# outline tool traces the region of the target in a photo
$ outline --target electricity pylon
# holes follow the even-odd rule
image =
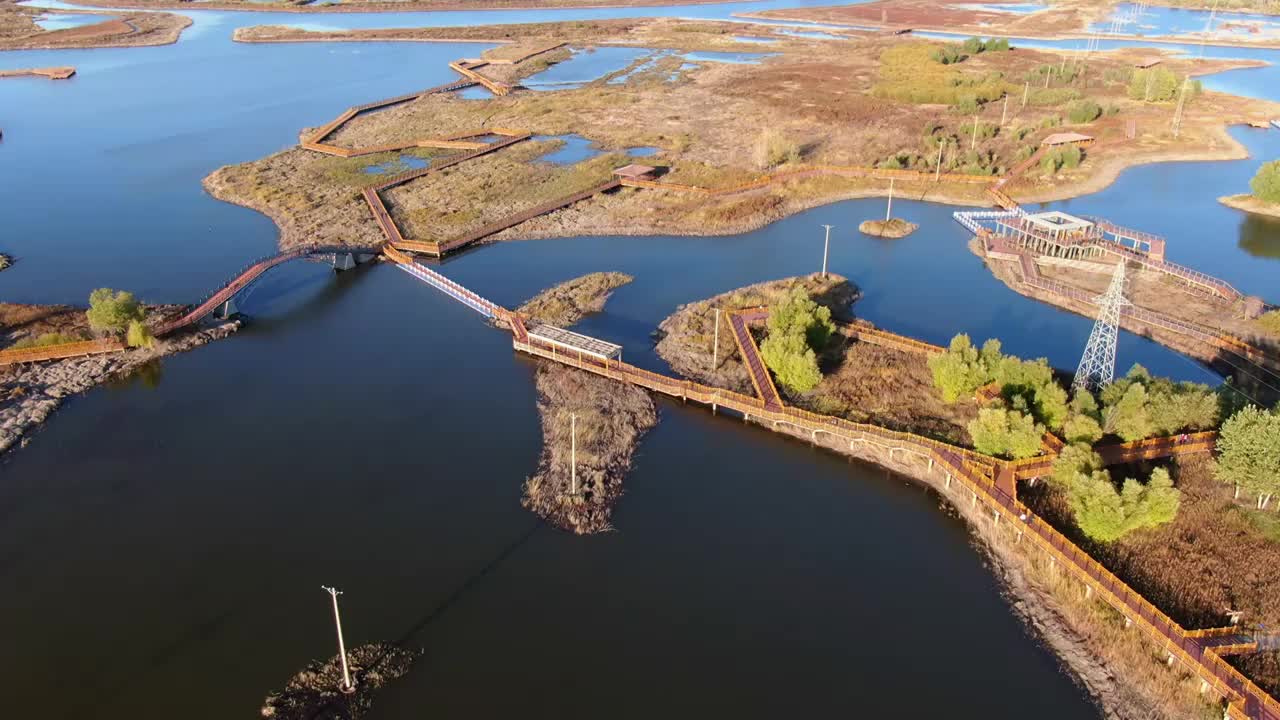
[[[1073,387],[1077,391],[1081,389],[1096,390],[1110,383],[1114,380],[1118,331],[1122,308],[1128,302],[1124,297],[1125,261],[1121,260],[1117,267],[1109,288],[1097,301],[1099,312],[1074,378]]]

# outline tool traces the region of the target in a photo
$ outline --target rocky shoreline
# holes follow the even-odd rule
[[[0,455],[17,446],[25,446],[34,430],[45,422],[68,397],[87,391],[97,385],[135,370],[163,356],[191,349],[228,336],[240,327],[240,321],[230,321],[211,328],[185,333],[169,339],[159,340],[150,348],[39,363],[11,366],[0,371]]]
[[[610,520],[614,506],[623,493],[623,480],[630,468],[635,449],[642,438],[657,422],[657,411],[648,392],[638,387],[553,363],[544,362],[539,365],[535,378],[543,435],[543,449],[537,472],[525,481],[522,505],[557,527],[580,535],[604,532],[612,528]],[[571,470],[572,448],[576,424],[576,477]]]

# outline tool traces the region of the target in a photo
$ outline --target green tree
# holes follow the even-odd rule
[[[1280,204],[1280,159],[1263,164],[1250,183],[1250,187],[1255,198],[1264,202]]]
[[[1088,445],[1076,443],[1065,447],[1054,461],[1051,472],[1050,479],[1065,489],[1070,490],[1077,477],[1089,475],[1104,468],[1103,458]]]
[[[107,288],[98,288],[91,293],[89,302],[90,306],[86,314],[90,328],[94,331],[115,334],[124,334],[133,322],[141,322],[145,320],[145,310],[130,292],[118,291]]]
[[[1280,415],[1275,410],[1268,412],[1251,405],[1235,413],[1223,423],[1217,443],[1218,457],[1216,472],[1218,479],[1256,495],[1258,508],[1265,508],[1274,494],[1280,491]]]
[[[980,53],[986,48],[984,43],[979,37],[970,37],[965,40],[962,46],[965,52],[971,55]]]
[[[968,427],[975,449],[989,455],[999,455],[1017,459],[1034,456],[1039,452],[1044,430],[1032,417],[1018,411],[999,408],[985,408],[980,410],[977,418],[969,423]]]
[[[154,345],[155,339],[144,322],[140,320],[134,320],[129,322],[126,332],[126,343],[129,347],[142,348],[149,348]]]
[[[1089,415],[1081,414],[1071,414],[1064,423],[1062,429],[1063,439],[1069,443],[1082,443],[1091,445],[1101,439],[1103,435],[1103,431],[1098,421]]]
[[[1090,99],[1085,99],[1073,103],[1068,109],[1068,117],[1072,123],[1081,124],[1092,122],[1102,115],[1102,108],[1098,103]]]
[[[806,392],[813,389],[821,380],[821,373],[818,367],[816,351],[825,347],[834,329],[829,308],[821,306],[811,299],[803,289],[798,287],[793,289],[783,301],[771,308],[768,323],[768,334],[761,346],[761,354],[764,361],[780,383],[789,389],[798,392]]]
[[[1181,83],[1176,74],[1167,68],[1157,67],[1134,71],[1129,88],[1129,95],[1132,99],[1150,102],[1163,102],[1172,101],[1179,92]]]
[[[959,334],[952,338],[948,351],[929,357],[928,364],[932,373],[935,385],[939,390],[945,402],[951,403],[963,396],[972,395],[975,390],[988,382],[986,369],[978,350],[974,348],[968,334]]]
[[[1097,470],[1076,476],[1068,492],[1068,499],[1077,523],[1086,536],[1101,542],[1111,542],[1134,530],[1161,525],[1175,519],[1180,502],[1180,492],[1174,488],[1168,470],[1157,468],[1146,485],[1132,479],[1125,479],[1118,493],[1107,471]]]
[[[797,335],[775,336],[771,334],[761,345],[761,356],[780,384],[795,392],[807,392],[816,387],[822,379],[815,352],[805,342],[803,336]]]
[[[1147,405],[1147,394],[1145,386],[1139,382],[1129,384],[1121,398],[1110,408],[1106,418],[1105,428],[1107,432],[1114,433],[1126,441],[1133,441],[1152,436],[1154,427]]]

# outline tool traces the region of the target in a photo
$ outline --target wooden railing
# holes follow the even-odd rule
[[[7,365],[85,356],[125,350],[125,344],[115,340],[88,340],[35,347],[0,351],[0,366]]]

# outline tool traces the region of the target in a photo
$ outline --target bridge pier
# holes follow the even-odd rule
[[[373,259],[376,255],[367,253],[362,253],[346,252],[346,253],[333,253],[331,264],[335,272],[339,272],[352,269]]]
[[[219,319],[228,319],[240,313],[234,296],[233,296],[220,305],[214,312],[214,316]]]

